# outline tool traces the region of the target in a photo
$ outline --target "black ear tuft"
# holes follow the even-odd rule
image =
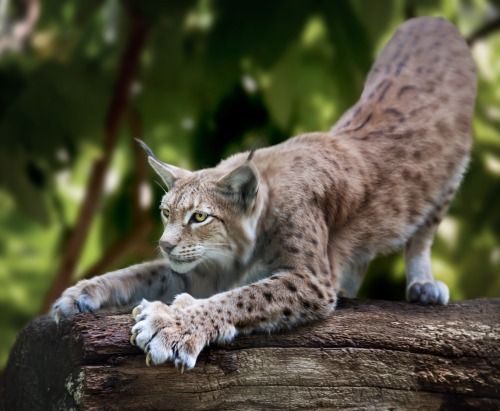
[[[255,153],[256,149],[252,149],[250,152],[248,157],[246,161],[249,162],[251,161]]]
[[[135,138],[135,139],[139,144],[141,147],[147,154],[150,157],[156,158],[156,157],[153,152],[143,141],[138,138]]]
[[[148,161],[151,166],[154,170],[162,179],[166,186],[167,191],[171,190],[175,182],[178,178],[187,176],[191,173],[186,170],[164,163],[156,158],[153,152],[141,139],[135,138],[135,139],[140,145],[148,155]]]

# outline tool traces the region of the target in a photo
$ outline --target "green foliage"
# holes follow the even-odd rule
[[[484,23],[498,1],[372,1],[368,0],[310,1],[229,1],[107,1],[45,0],[41,18],[24,52],[5,52],[0,59],[0,330],[0,367],[6,362],[7,354],[20,328],[39,312],[44,297],[58,268],[70,228],[74,225],[88,180],[91,163],[102,153],[105,117],[110,105],[133,13],[147,20],[151,30],[132,92],[131,106],[140,117],[143,137],[162,160],[188,168],[212,166],[225,156],[242,149],[273,144],[300,132],[328,129],[358,97],[372,60],[410,10],[415,15],[442,15],[453,21],[465,35]],[[481,74],[474,123],[475,147],[470,169],[462,188],[438,234],[433,256],[436,275],[450,285],[452,299],[500,295],[500,212],[500,35],[496,32],[472,47]],[[136,171],[132,148],[134,133],[125,119],[107,178],[104,198],[98,215],[90,222],[92,228],[77,268],[77,277],[107,253],[110,246],[133,230],[132,184]],[[380,298],[403,299],[404,267],[400,256],[387,256],[373,263],[361,295]],[[116,268],[154,255],[155,243],[161,229],[155,205],[162,191],[153,184],[154,198],[148,218],[156,225],[144,247],[152,251],[122,256]]]

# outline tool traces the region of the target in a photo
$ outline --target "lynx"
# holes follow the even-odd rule
[[[338,296],[355,297],[370,261],[378,254],[404,248],[407,283],[406,296],[410,302],[445,305],[450,297],[446,285],[433,279],[430,250],[436,230],[459,184],[469,159],[471,120],[476,91],[476,71],[470,52],[454,26],[442,18],[423,17],[410,20],[402,25],[379,56],[368,75],[361,98],[329,131],[299,135],[278,145],[232,156],[214,168],[191,172],[162,162],[145,146],[150,164],[168,189],[159,206],[164,229],[159,243],[163,258],[85,280],[66,290],[52,308],[54,320],[80,313],[94,312],[104,307],[137,304],[132,313],[136,323],[131,330],[131,343],[145,351],[147,365],[171,361],[181,370],[193,368],[201,350],[210,343],[230,341],[240,332],[288,328],[325,317],[333,312]]]

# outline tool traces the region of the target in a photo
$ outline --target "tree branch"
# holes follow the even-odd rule
[[[152,227],[151,221],[149,219],[147,213],[148,207],[141,203],[142,194],[141,189],[147,185],[147,169],[146,156],[134,139],[131,139],[133,149],[135,164],[135,171],[133,191],[133,230],[124,237],[111,246],[104,254],[101,259],[83,274],[82,278],[90,278],[108,271],[113,267],[116,266],[123,257],[131,253],[138,251],[144,243]],[[132,136],[143,136],[141,120],[137,111],[130,107],[129,116],[130,120],[129,124]]]
[[[213,344],[202,351],[193,370],[180,375],[172,363],[151,367],[146,366],[144,352],[130,344],[130,330],[134,323],[131,315],[104,315],[84,314],[64,319],[58,326],[49,318],[38,318],[22,331],[11,353],[6,374],[5,409],[23,411],[55,409],[174,410],[212,409],[223,410],[269,409],[389,409],[498,410],[500,406],[499,380],[500,358],[498,325],[500,321],[500,299],[486,299],[452,302],[447,306],[432,307],[398,302],[341,299],[337,310],[325,319],[286,331],[237,337],[233,342],[223,345]]]
[[[128,106],[131,86],[139,64],[140,56],[146,41],[149,30],[145,21],[138,14],[131,11],[131,27],[128,42],[121,60],[120,70],[110,106],[107,114],[104,127],[105,131],[104,150],[102,157],[94,162],[85,197],[78,216],[76,224],[71,233],[60,265],[51,288],[47,295],[42,308],[42,312],[47,312],[53,302],[70,283],[90,228],[91,222],[96,212],[101,199],[106,172],[117,140],[119,128]]]
[[[487,22],[481,27],[474,32],[469,35],[466,39],[467,45],[471,46],[479,40],[489,35],[500,28],[500,16],[498,16],[492,20]]]

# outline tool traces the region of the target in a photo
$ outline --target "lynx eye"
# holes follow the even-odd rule
[[[208,216],[208,214],[206,213],[194,213],[191,218],[192,222],[199,223],[200,223],[206,220]]]
[[[170,214],[168,209],[162,209],[162,213],[165,218],[168,219]]]

